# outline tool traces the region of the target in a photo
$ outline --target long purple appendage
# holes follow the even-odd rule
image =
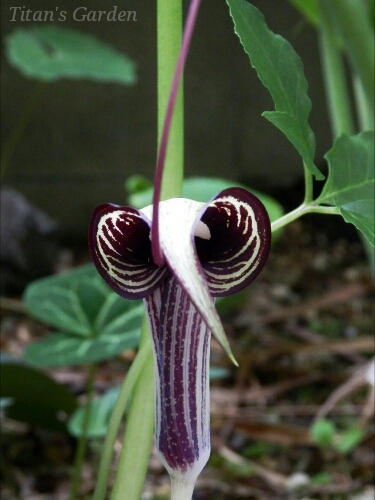
[[[165,260],[160,246],[159,235],[159,207],[162,179],[166,153],[172,117],[179,85],[182,74],[189,49],[191,39],[200,3],[200,0],[192,0],[190,5],[179,55],[171,87],[161,139],[157,160],[154,184],[153,207],[153,212],[151,233],[152,245],[152,253],[154,262],[159,266],[165,264]]]
[[[156,365],[156,442],[159,456],[170,474],[172,481],[193,484],[209,458],[210,450],[209,374],[209,347],[211,334],[199,313],[174,276],[166,280],[161,288],[145,299],[146,308],[152,333]]]

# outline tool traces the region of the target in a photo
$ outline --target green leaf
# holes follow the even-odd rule
[[[62,331],[48,336],[44,339],[30,344],[24,349],[24,357],[35,366],[63,366],[102,361],[117,355],[124,350],[137,347],[139,340],[143,308],[141,301],[129,301],[120,297],[108,287],[99,275],[93,265],[89,264],[60,275],[44,278],[36,281],[27,287],[24,297],[26,306],[32,315],[47,324],[55,327]]]
[[[374,236],[374,191],[375,185],[374,180],[375,176],[374,163],[374,131],[367,131],[353,136],[343,135],[336,139],[332,148],[326,155],[329,167],[329,175],[322,192],[317,201],[318,203],[331,205],[339,207],[340,212],[346,221],[354,224],[365,236],[373,246],[375,245]]]
[[[312,426],[310,430],[311,435],[314,441],[319,445],[323,447],[326,447],[331,445],[334,438],[336,432],[336,428],[334,424],[331,420],[322,419],[315,422]]]
[[[331,474],[325,471],[317,473],[313,476],[312,476],[311,480],[312,484],[321,486],[325,485],[330,484],[334,481]]]
[[[306,19],[309,22],[315,27],[319,25],[319,21],[318,4],[317,0],[288,0]]]
[[[228,188],[236,186],[246,189],[254,194],[260,199],[267,209],[271,222],[281,217],[284,213],[280,204],[271,197],[253,189],[246,185],[222,178],[212,177],[192,177],[184,180],[183,185],[183,197],[200,202],[207,202],[221,191]],[[128,199],[130,205],[136,208],[142,208],[152,204],[153,186],[142,189],[132,190],[128,188],[132,185],[131,179],[127,181],[127,186],[129,194]],[[147,185],[145,181],[143,184]]]
[[[362,200],[346,204],[340,207],[340,212],[346,222],[352,223],[365,235],[372,246],[375,246],[374,222],[375,204],[374,199],[370,200]]]
[[[41,372],[14,359],[1,356],[0,371],[0,394],[1,398],[12,398],[12,404],[6,408],[7,417],[41,427],[46,429],[66,432],[66,426],[65,422],[78,405],[73,394],[64,386],[60,384]]]
[[[109,421],[114,407],[120,391],[120,387],[116,387],[108,391],[101,397],[93,401],[90,412],[90,419],[87,431],[87,436],[93,438],[102,437],[106,435]],[[71,416],[68,423],[68,427],[69,431],[73,436],[77,437],[81,436],[85,410],[87,405],[84,405],[75,410],[75,411]]]
[[[53,367],[73,365],[77,365],[85,363],[93,363],[106,360],[112,358],[125,350],[137,348],[139,342],[140,328],[133,330],[128,330],[126,323],[123,326],[123,332],[113,335],[102,335],[96,338],[84,338],[77,336],[58,332],[50,335],[42,340],[30,343],[24,350],[24,356],[26,360],[34,366],[45,367]],[[140,308],[140,319],[142,311]]]
[[[227,0],[234,23],[236,32],[246,52],[249,56],[251,64],[256,70],[259,77],[263,84],[270,92],[275,105],[275,112],[266,112],[262,114],[283,132],[302,157],[307,168],[319,180],[324,179],[323,175],[314,164],[315,142],[314,135],[308,123],[308,119],[311,109],[311,102],[307,93],[307,82],[305,78],[302,61],[288,41],[268,29],[263,16],[255,7],[244,0]]]
[[[334,448],[341,453],[344,454],[350,453],[351,451],[359,445],[363,438],[364,434],[360,428],[356,426],[352,426],[337,436],[333,443]]]
[[[11,64],[26,76],[46,81],[54,81],[61,78],[78,79],[86,78],[102,82],[108,82],[126,84],[132,84],[136,83],[135,65],[130,59],[110,46],[98,40],[94,36],[69,29],[64,29],[49,25],[34,27],[29,29],[19,28],[5,39],[7,56]]]
[[[117,335],[140,327],[141,314],[139,301],[128,301],[120,297],[107,286],[97,272],[93,264],[89,264],[75,269],[66,273],[37,280],[30,284],[25,290],[24,301],[30,313],[36,318],[63,331],[84,337],[96,337],[102,335]]]

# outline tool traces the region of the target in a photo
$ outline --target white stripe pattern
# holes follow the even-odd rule
[[[209,354],[210,332],[201,316],[183,289],[173,276],[164,282],[163,286],[144,300],[152,334],[156,366],[155,380],[156,394],[155,435],[158,453],[163,463],[172,477],[178,480],[194,482],[207,461],[210,453],[209,390]]]

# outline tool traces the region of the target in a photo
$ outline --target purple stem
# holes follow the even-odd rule
[[[173,79],[167,107],[157,161],[154,186],[153,205],[153,217],[151,230],[152,250],[153,261],[158,265],[165,265],[165,259],[160,246],[159,235],[159,207],[162,179],[166,153],[172,117],[180,80],[184,67],[200,3],[200,0],[192,0],[190,5],[186,23],[181,47]]]

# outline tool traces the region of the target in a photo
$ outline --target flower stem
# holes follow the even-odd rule
[[[86,389],[87,399],[83,419],[81,435],[80,435],[74,461],[74,470],[72,480],[70,496],[70,500],[76,500],[78,497],[79,488],[81,479],[82,470],[87,444],[87,437],[93,398],[94,386],[97,369],[97,364],[93,363],[89,365],[86,384]]]
[[[336,29],[330,15],[328,3],[324,0],[319,0],[319,7],[320,28],[319,33],[320,51],[322,68],[325,84],[327,102],[330,113],[331,125],[333,137],[337,137],[343,133],[352,134],[354,130],[350,106],[350,101],[346,79],[344,64],[341,52],[338,46]]]
[[[157,17],[158,43],[158,126],[159,148],[156,169],[153,202],[153,216],[151,232],[153,260],[158,265],[164,265],[164,258],[160,247],[158,222],[159,214],[159,200],[181,196],[182,191],[183,173],[183,102],[182,91],[179,87],[199,7],[200,0],[191,0],[191,1],[181,45],[182,21],[182,1],[158,0]],[[174,111],[179,90],[179,97],[177,111]]]
[[[124,416],[125,410],[130,397],[138,378],[146,363],[152,363],[152,351],[149,333],[148,332],[147,320],[144,317],[139,351],[132,364],[127,374],[110,419],[104,444],[97,479],[96,488],[92,500],[104,500],[106,493],[111,464],[114,448],[120,425]]]
[[[118,468],[111,496],[111,500],[139,500],[141,495],[146,474],[153,439],[154,423],[154,370],[153,355],[150,349],[148,350],[146,359],[137,378],[132,395],[132,399],[126,422],[126,431],[123,438],[122,447],[119,459]]]
[[[171,478],[171,500],[191,500],[192,498],[194,487],[195,485],[191,483],[182,482],[178,480]]]
[[[181,196],[183,175],[184,140],[183,89],[183,78],[179,82],[173,81],[182,39],[182,1],[158,0],[157,5],[157,92],[158,98],[157,123],[159,158],[163,172],[162,179],[155,179],[160,182],[160,200]],[[175,103],[170,104],[170,95],[173,82]],[[162,143],[163,133],[170,136],[164,138],[168,144]],[[166,150],[161,151],[162,145]],[[167,129],[165,125],[168,120]]]
[[[173,1],[169,0],[157,0],[157,100],[158,152],[154,184],[152,238],[152,251],[154,261],[160,265],[164,264],[164,258],[160,247],[158,230],[159,200],[181,196],[183,175],[184,128],[183,103],[183,86],[182,75],[175,72],[182,39],[182,0]]]

